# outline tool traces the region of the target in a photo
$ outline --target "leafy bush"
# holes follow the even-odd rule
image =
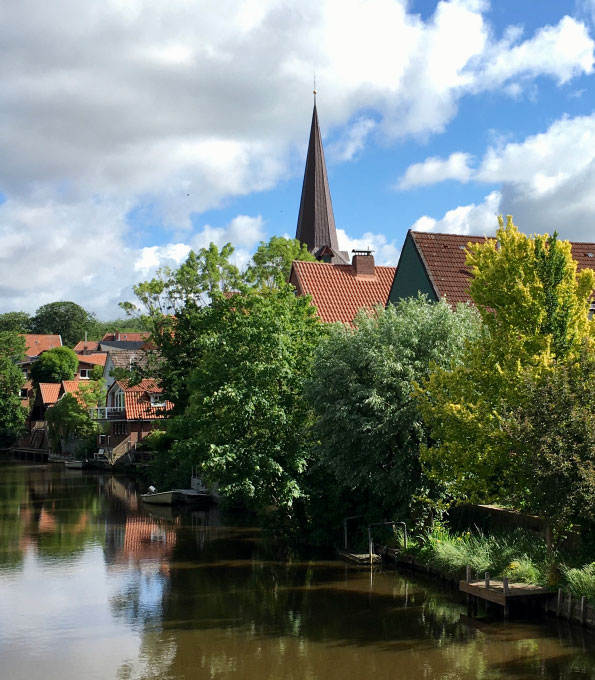
[[[566,568],[563,573],[566,581],[568,590],[575,596],[579,597],[585,595],[589,601],[595,602],[595,561],[580,568]]]
[[[479,532],[473,533],[469,531],[459,534],[453,534],[438,523],[427,537],[425,546],[417,551],[420,557],[434,567],[447,574],[454,575],[464,570],[466,566],[470,566],[472,571],[480,575],[487,571],[495,578],[506,576],[511,580],[528,583],[544,583],[546,568],[545,544],[523,530],[517,530],[505,535],[494,534],[487,536]]]
[[[519,582],[531,584],[537,584],[543,582],[543,572],[542,565],[536,565],[527,555],[524,555],[511,561],[504,569],[502,573],[502,577],[506,577],[512,582]]]

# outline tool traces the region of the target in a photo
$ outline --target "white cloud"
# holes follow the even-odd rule
[[[507,35],[499,44],[494,44],[490,49],[492,56],[487,59],[476,87],[480,88],[491,89],[513,78],[526,76],[549,75],[561,84],[582,73],[590,74],[593,70],[593,50],[594,44],[584,24],[568,16],[564,16],[556,26],[547,26],[538,30],[534,37],[519,44],[515,44],[519,36],[518,32]]]
[[[327,147],[326,156],[332,161],[338,162],[352,160],[356,154],[364,148],[367,138],[377,124],[373,119],[365,117],[359,117],[353,124],[349,126],[341,138]]]
[[[447,159],[443,159],[436,157],[431,157],[420,163],[413,164],[407,168],[406,172],[399,182],[397,188],[402,190],[417,186],[428,185],[450,179],[466,182],[470,179],[472,172],[470,165],[471,157],[469,153],[454,152]]]
[[[500,185],[499,191],[493,192],[479,205],[462,206],[450,211],[439,220],[424,216],[417,221],[413,228],[420,230],[443,231],[454,233],[485,233],[486,218],[497,213],[512,214],[521,229],[529,233],[551,233],[556,229],[565,239],[595,241],[595,159],[595,114],[572,118],[565,117],[551,124],[546,131],[530,136],[519,142],[500,141],[487,150],[477,169],[468,176],[463,172],[462,182],[470,180]],[[446,162],[433,159],[409,167],[401,183],[408,182],[408,186],[446,179],[449,167],[448,161],[457,154],[452,154]]]
[[[523,95],[538,75],[561,83],[593,69],[593,43],[582,24],[567,17],[523,40],[517,29],[497,40],[485,16],[489,4],[475,0],[440,1],[427,21],[412,11],[405,0],[304,0],[298,4],[277,0],[220,0],[215,9],[209,0],[170,0],[166,3],[113,0],[97,3],[62,0],[46,3],[23,0],[3,5],[0,25],[2,96],[0,111],[0,190],[7,200],[0,208],[0,290],[3,308],[33,310],[43,302],[68,297],[101,314],[113,313],[116,301],[127,298],[135,276],[165,262],[175,262],[186,246],[234,237],[238,246],[237,261],[243,263],[264,232],[263,225],[251,216],[223,227],[206,225],[195,235],[191,219],[233,197],[269,189],[295,171],[290,161],[304,145],[311,108],[309,93],[312,73],[316,70],[320,104],[324,103],[323,125],[339,129],[352,122],[336,148],[338,161],[353,158],[372,134],[390,139],[441,132],[456,114],[460,98],[489,89]],[[172,228],[171,244],[133,243],[127,216],[133,209],[150,210],[156,222]],[[559,176],[547,165],[534,187],[542,196],[567,185],[573,175],[561,167]],[[382,236],[369,235],[379,258],[394,264],[398,249]],[[458,169],[451,156],[439,169],[463,180],[467,163],[462,157]],[[480,172],[499,175],[497,159],[489,166],[487,156]]]
[[[359,250],[365,250],[369,249],[374,251],[375,264],[380,265],[396,266],[400,252],[399,248],[394,240],[388,241],[385,235],[367,232],[358,238],[351,238],[343,229],[337,229],[337,234],[339,246],[341,250],[347,251],[350,257],[352,249]]]
[[[411,226],[411,230],[440,233],[487,235],[495,233],[497,226],[497,219],[502,201],[501,193],[493,190],[479,205],[473,204],[463,206],[447,211],[441,219],[437,219],[427,216],[421,217]]]
[[[525,191],[537,195],[546,194],[562,184],[572,176],[581,172],[592,162],[595,148],[595,115],[571,118],[563,118],[553,123],[545,132],[529,136],[524,141],[492,147],[487,151],[475,176],[477,180],[487,182],[499,182],[515,185],[522,185]]]

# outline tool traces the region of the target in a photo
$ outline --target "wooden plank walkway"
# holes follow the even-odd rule
[[[376,564],[381,562],[381,556],[374,553],[372,555],[372,562],[370,559],[370,554],[368,553],[360,554],[354,553],[344,550],[337,550],[337,555],[339,558],[352,564],[363,565]]]
[[[459,588],[461,591],[484,600],[506,607],[511,600],[522,598],[552,597],[553,593],[549,590],[538,586],[519,583],[508,583],[505,592],[504,581],[490,580],[489,579],[487,589],[485,579],[471,581],[459,580]]]

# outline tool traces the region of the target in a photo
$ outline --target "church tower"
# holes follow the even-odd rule
[[[320,130],[315,99],[314,104],[308,149],[299,212],[296,234],[296,239],[306,244],[310,252],[315,255],[317,259],[336,264],[349,264],[349,257],[347,253],[339,251],[333,211]]]

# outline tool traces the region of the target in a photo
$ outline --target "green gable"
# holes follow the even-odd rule
[[[416,297],[420,292],[427,295],[431,301],[438,301],[438,297],[431,282],[419,253],[410,232],[408,232],[401,254],[389,296],[388,302],[395,304],[402,299],[412,297]]]

